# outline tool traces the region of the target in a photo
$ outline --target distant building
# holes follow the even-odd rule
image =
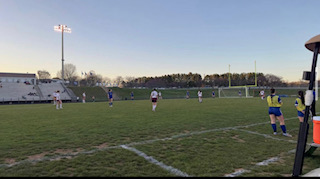
[[[8,83],[14,82],[19,83],[23,83],[35,85],[36,81],[36,74],[26,73],[4,73],[0,72],[0,82],[4,83]]]

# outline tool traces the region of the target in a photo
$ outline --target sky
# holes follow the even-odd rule
[[[76,66],[77,73],[80,77],[82,72],[88,72],[93,69],[97,74],[113,79],[118,76],[127,77],[151,77],[190,72],[203,75],[228,73],[230,68],[230,73],[243,73],[254,72],[256,62],[256,72],[276,75],[288,82],[298,81],[302,79],[303,71],[311,71],[313,53],[303,46],[309,39],[320,34],[320,25],[318,21],[320,0],[170,0],[0,0],[0,72],[25,73],[35,73],[39,70],[46,70],[55,78],[62,65],[62,34],[53,30],[55,26],[62,24],[67,25],[73,32],[69,34],[64,32],[64,56],[65,64],[70,63]]]

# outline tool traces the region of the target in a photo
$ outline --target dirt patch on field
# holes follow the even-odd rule
[[[64,154],[77,154],[82,151],[84,150],[81,148],[77,148],[76,150],[72,149],[58,149],[53,153]]]
[[[12,164],[16,162],[16,160],[11,158],[6,158],[5,161],[5,163],[10,164]]]
[[[98,146],[96,146],[96,148],[101,149],[105,148],[109,146],[108,143],[104,143]]]
[[[239,138],[238,139],[239,135],[236,135],[232,137],[231,138],[241,143],[245,143],[245,141]]]
[[[44,157],[46,155],[50,153],[48,152],[43,152],[43,153],[30,156],[28,156],[28,159],[31,160],[38,160]]]
[[[28,156],[28,159],[31,160],[39,160],[43,159],[46,155],[58,154],[63,155],[69,154],[76,155],[80,152],[84,150],[80,148],[79,148],[75,150],[73,149],[56,149],[53,153],[51,152],[44,152],[39,154]],[[51,159],[54,160],[60,160],[62,158],[73,158],[71,157],[59,157],[55,159]]]

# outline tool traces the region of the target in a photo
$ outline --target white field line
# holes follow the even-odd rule
[[[189,175],[177,169],[170,166],[168,166],[159,161],[155,159],[151,156],[149,156],[144,153],[140,151],[135,148],[126,146],[127,145],[121,145],[121,147],[125,149],[133,152],[142,157],[151,163],[157,165],[173,174],[179,176],[186,177],[190,177]]]
[[[244,173],[252,172],[251,171],[252,169],[260,166],[264,166],[269,165],[269,164],[280,160],[281,158],[278,156],[274,157],[273,157],[269,159],[265,160],[261,162],[256,163],[252,168],[251,166],[251,170],[247,169],[242,169],[237,171],[233,173],[224,175],[224,177],[237,177],[243,174]],[[296,149],[293,149],[287,152],[289,153],[287,154],[294,153]]]
[[[251,171],[252,169],[260,166],[264,166],[269,165],[269,164],[277,161],[280,160],[280,157],[276,156],[278,157],[273,157],[269,159],[265,160],[261,162],[256,163],[252,168],[251,166],[251,170],[247,169],[243,169],[233,172],[234,173],[223,175],[226,177],[237,177],[243,174],[244,173],[252,172]],[[295,153],[296,149],[293,149],[289,151],[288,154],[293,153]]]
[[[122,145],[130,146],[139,145],[150,144],[158,141],[162,141],[171,140],[177,138],[181,138],[193,135],[197,135],[205,133],[216,132],[216,131],[235,130],[241,128],[246,128],[254,126],[266,124],[270,123],[269,120],[268,122],[264,122],[252,124],[247,125],[243,126],[228,127],[222,128],[213,129],[201,131],[197,131],[183,134],[180,134],[165,138],[161,139],[157,139],[149,140],[138,142],[134,142],[127,144],[123,144],[116,146],[107,147],[99,149],[96,149],[88,151],[84,151],[76,153],[71,153],[63,154],[47,157],[43,157],[39,159],[33,160],[28,159],[12,163],[13,164],[0,164],[0,168],[5,167],[10,167],[26,163],[36,163],[41,161],[54,160],[58,160],[62,158],[71,158],[76,156],[80,154],[91,154],[100,151],[108,150],[117,148],[121,148]],[[286,118],[285,120],[296,119],[297,117]]]
[[[242,129],[237,129],[244,132],[248,132],[248,133],[262,136],[266,138],[269,138],[275,140],[284,141],[292,143],[297,143],[297,141],[289,140],[282,139],[273,137],[269,135],[251,131]],[[258,163],[254,164],[257,166],[264,166],[269,165],[269,164],[277,161],[281,159],[280,158],[279,156],[276,156]],[[251,170],[247,169],[242,169],[230,174],[226,174],[225,177],[236,177],[242,175],[244,173],[251,172]],[[292,149],[294,150],[291,150],[287,153],[294,153],[296,149]],[[311,145],[311,143],[307,143],[307,145]]]
[[[263,137],[271,139],[280,141],[284,141],[292,143],[297,143],[297,141],[292,140],[288,140],[274,137],[267,134],[262,134],[257,132],[241,129],[236,129],[238,130],[252,134],[263,136]],[[278,135],[280,135],[279,133]]]

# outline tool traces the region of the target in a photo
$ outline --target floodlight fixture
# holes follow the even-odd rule
[[[63,36],[64,32],[69,33],[71,33],[71,28],[68,28],[67,25],[63,25],[59,24],[58,26],[54,26],[54,31],[57,31],[62,33],[62,79],[64,82],[64,45],[63,40],[64,42]]]

